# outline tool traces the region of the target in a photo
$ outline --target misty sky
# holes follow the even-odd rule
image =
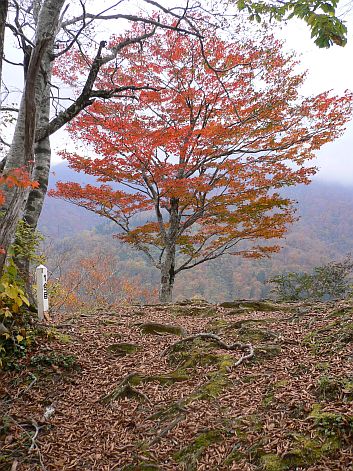
[[[343,48],[335,46],[327,50],[317,48],[310,37],[310,32],[304,23],[298,20],[292,20],[279,31],[279,36],[285,39],[288,49],[293,49],[299,54],[303,70],[308,70],[308,76],[303,90],[304,94],[317,94],[326,90],[332,90],[336,93],[341,94],[347,89],[353,90],[353,12],[346,16],[348,29],[348,44]],[[347,130],[344,136],[332,143],[325,145],[319,153],[315,163],[321,171],[314,177],[323,180],[353,185],[353,121],[347,125]],[[60,131],[52,137],[53,153],[53,163],[61,161],[55,152],[64,148],[67,141],[67,135],[64,131]],[[4,78],[13,84],[17,82],[19,69],[8,69],[4,68]]]
[[[336,46],[326,49],[317,48],[310,37],[310,33],[306,25],[298,20],[289,22],[282,30],[280,35],[286,39],[286,45],[299,53],[303,69],[308,70],[308,75],[304,89],[305,93],[312,94],[331,89],[336,93],[341,94],[347,89],[353,90],[353,12],[345,17],[348,28],[348,43],[344,48]],[[350,122],[344,135],[339,139],[326,145],[320,150],[316,164],[320,169],[316,178],[353,185],[353,122]]]

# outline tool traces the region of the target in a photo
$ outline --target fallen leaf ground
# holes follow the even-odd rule
[[[353,302],[278,305],[241,302],[214,306],[200,300],[165,306],[134,306],[112,309],[106,308],[56,319],[52,326],[43,327],[35,347],[26,359],[21,360],[18,370],[3,372],[1,381],[0,470],[18,471],[37,470],[201,470],[283,471],[288,470],[331,471],[353,469]],[[228,344],[235,342],[252,343],[255,356],[236,367],[232,366],[245,352],[224,350],[210,340],[199,339],[166,349],[185,336],[201,332],[213,332]]]

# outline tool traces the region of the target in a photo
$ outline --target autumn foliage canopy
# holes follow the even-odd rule
[[[269,35],[260,40],[232,41],[221,40],[210,30],[205,32],[203,40],[171,31],[156,34],[143,44],[124,49],[118,68],[110,65],[101,70],[99,87],[112,89],[110,100],[96,100],[90,107],[70,124],[71,135],[78,144],[90,149],[90,154],[64,153],[72,168],[96,177],[97,185],[82,186],[76,183],[59,183],[54,195],[84,207],[113,221],[120,227],[119,237],[144,252],[161,272],[161,300],[170,300],[175,274],[226,253],[260,257],[278,248],[268,240],[281,238],[294,215],[291,201],[281,196],[278,190],[285,186],[308,182],[315,169],[307,165],[321,146],[339,136],[351,113],[352,94],[346,93],[343,97],[331,96],[327,91],[315,97],[301,98],[299,91],[305,77],[295,72],[295,58],[282,52],[281,44]],[[86,67],[77,53],[73,53],[72,66],[61,71],[62,79],[70,81],[71,72]],[[137,85],[134,94],[116,96],[114,88],[132,84]]]

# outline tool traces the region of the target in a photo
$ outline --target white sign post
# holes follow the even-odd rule
[[[47,268],[43,265],[39,265],[36,269],[36,273],[37,295],[38,313],[38,317],[40,320],[44,320],[44,318],[48,318],[48,313],[49,305],[48,301],[47,282]]]

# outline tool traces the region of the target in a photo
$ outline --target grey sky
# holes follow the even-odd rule
[[[308,76],[303,91],[304,95],[317,94],[323,91],[332,89],[334,93],[342,93],[347,89],[353,90],[353,16],[351,12],[346,18],[348,29],[348,44],[343,48],[335,46],[327,50],[317,48],[310,37],[309,30],[305,24],[298,20],[292,20],[282,27],[279,36],[285,39],[288,49],[294,49],[300,56],[301,68],[308,71]],[[348,124],[346,134],[333,143],[328,144],[322,148],[315,163],[321,169],[315,178],[347,184],[353,184],[353,122]],[[60,158],[56,155],[56,151],[62,149],[68,142],[68,136],[64,129],[52,136],[52,142],[54,154],[53,163],[60,161]],[[20,85],[19,74],[19,68],[5,68],[4,75],[5,80],[11,83]]]
[[[336,46],[326,49],[320,49],[315,46],[306,25],[298,20],[290,21],[282,30],[280,35],[286,39],[287,47],[293,49],[299,54],[303,70],[308,70],[308,76],[303,90],[305,94],[316,94],[326,90],[332,90],[338,94],[342,93],[347,89],[353,90],[353,15],[351,12],[346,18],[348,29],[348,43],[344,48]],[[352,185],[353,181],[353,120],[347,126],[345,134],[339,139],[332,143],[325,145],[318,153],[316,164],[320,170],[315,178]]]

